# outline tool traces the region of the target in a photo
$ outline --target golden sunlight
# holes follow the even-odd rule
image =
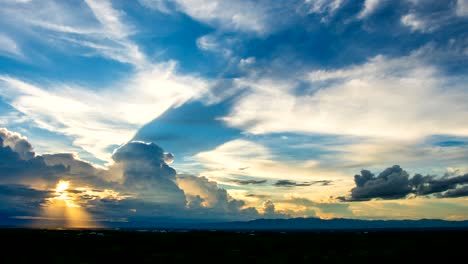
[[[46,206],[43,209],[43,213],[47,219],[52,219],[46,223],[42,223],[39,225],[45,226],[73,228],[94,228],[98,227],[94,220],[80,204],[80,197],[71,193],[71,181],[60,180],[56,185],[54,190],[55,192],[55,196],[49,199]]]
[[[69,181],[60,180],[57,184],[56,187],[55,191],[59,193],[65,191],[69,188]]]

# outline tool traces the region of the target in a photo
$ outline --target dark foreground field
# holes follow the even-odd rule
[[[427,260],[466,260],[468,231],[413,231],[345,232],[263,233],[189,232],[171,232],[165,233],[114,231],[67,231],[0,229],[2,242],[1,263],[172,263],[176,262],[185,263],[241,263],[245,262],[264,263],[289,263],[342,262],[346,260],[363,260],[396,261],[405,263],[409,260],[414,260],[418,263]]]

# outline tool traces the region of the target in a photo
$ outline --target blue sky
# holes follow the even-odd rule
[[[74,210],[74,225],[105,224],[104,219],[117,218],[126,221],[167,217],[197,219],[251,219],[261,217],[344,217],[374,219],[429,218],[468,219],[467,208],[468,106],[468,1],[406,0],[291,0],[285,1],[263,0],[150,0],[128,1],[94,0],[74,1],[0,0],[0,122],[4,160],[0,167],[4,189],[41,198],[39,202],[21,210],[2,204],[1,213],[9,219],[53,219],[51,211]],[[416,174],[426,175],[419,182]]]

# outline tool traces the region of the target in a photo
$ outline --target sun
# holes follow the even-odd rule
[[[68,181],[61,180],[57,183],[55,191],[58,193],[61,193],[67,190],[68,189],[70,184],[69,181]]]

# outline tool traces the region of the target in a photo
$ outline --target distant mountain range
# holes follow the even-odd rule
[[[111,222],[100,222],[107,228],[140,229],[151,230],[174,229],[183,230],[204,230],[237,231],[293,231],[358,230],[393,229],[463,229],[468,230],[468,221],[450,221],[435,219],[407,220],[369,220],[347,219],[331,219],[327,220],[318,218],[301,218],[279,219],[260,219],[249,221],[221,222],[209,221],[201,222],[197,220],[181,219],[166,219],[147,221]],[[7,222],[8,218],[2,219],[0,214],[0,227],[24,227],[33,226],[31,221],[26,221],[18,222],[18,220]]]
[[[278,231],[285,230],[340,230],[359,229],[363,230],[368,229],[407,229],[430,228],[459,228],[468,229],[468,221],[449,221],[432,219],[410,220],[368,220],[346,219],[335,219],[325,220],[317,218],[294,218],[290,219],[261,219],[243,222],[206,223],[198,226],[199,228],[204,229],[229,230],[274,230]]]
[[[333,219],[327,220],[316,218],[293,218],[289,219],[260,219],[249,221],[225,222],[210,222],[198,223],[190,221],[180,222],[168,222],[162,221],[158,223],[138,223],[134,222],[126,223],[120,223],[122,228],[139,228],[143,227],[151,229],[175,229],[198,230],[252,231],[293,231],[336,230],[362,230],[385,229],[468,229],[468,221],[450,221],[434,219],[408,220],[368,220],[346,219]]]

